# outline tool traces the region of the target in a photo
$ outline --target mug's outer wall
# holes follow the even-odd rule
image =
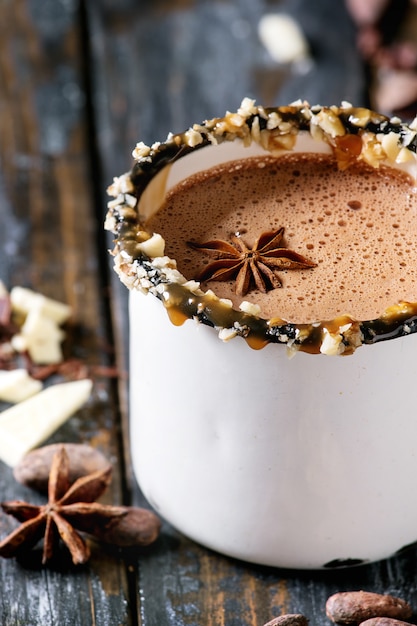
[[[363,347],[347,358],[299,353],[289,360],[284,346],[270,345],[259,351],[251,350],[240,337],[223,344],[213,329],[190,320],[175,328],[158,299],[132,290],[130,294],[131,346],[130,367],[131,407],[131,446],[135,473],[146,497],[159,513],[183,533],[206,546],[235,557],[267,565],[298,568],[318,568],[336,559],[378,560],[417,540],[417,500],[411,496],[417,471],[417,421],[415,416],[414,369],[417,335]]]

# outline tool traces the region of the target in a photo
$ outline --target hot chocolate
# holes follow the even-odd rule
[[[209,280],[201,284],[204,289],[211,288],[219,297],[231,299],[236,309],[244,299],[261,306],[261,316],[267,318],[277,316],[295,323],[309,323],[319,320],[329,320],[345,313],[359,320],[378,318],[391,304],[402,301],[417,302],[417,276],[413,270],[417,265],[417,198],[413,179],[400,171],[386,166],[377,168],[358,162],[341,172],[333,156],[303,153],[277,157],[265,156],[230,162],[192,176],[174,188],[159,211],[146,224],[148,231],[160,233],[166,242],[165,253],[177,261],[179,271],[189,278],[195,278],[214,257],[190,246],[188,242],[202,243],[211,240],[231,241],[230,237],[237,232],[250,250],[261,233],[285,228],[280,245],[306,257],[315,264],[314,268],[275,271],[283,286],[262,293],[254,287],[244,296],[236,296],[234,280],[220,282]]]
[[[340,107],[310,107],[303,102],[268,110],[245,99],[238,111],[193,126],[161,143],[135,146],[133,171],[113,180],[106,225],[115,235],[115,270],[129,290],[130,384],[130,437],[134,469],[144,495],[173,526],[191,538],[230,556],[276,567],[321,568],[374,561],[397,553],[402,547],[417,542],[417,504],[409,496],[417,470],[414,377],[417,343],[417,287],[412,274],[417,260],[416,238],[417,120],[411,125],[345,103]],[[259,270],[265,257],[281,284],[266,294],[252,290]],[[217,252],[228,280],[232,283],[210,282],[218,269]],[[249,266],[252,285],[238,277]],[[310,262],[297,267],[300,256]],[[292,269],[281,271],[286,260]]]

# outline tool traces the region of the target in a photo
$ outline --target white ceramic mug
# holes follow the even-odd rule
[[[417,540],[417,498],[413,498],[417,464],[417,418],[415,414],[414,373],[417,339],[414,323],[417,305],[395,305],[388,320],[362,324],[343,319],[338,326],[323,324],[308,328],[289,325],[267,338],[265,347],[256,351],[248,346],[247,330],[242,333],[242,312],[232,312],[239,322],[226,328],[194,313],[208,305],[197,285],[178,274],[163,254],[163,241],[136,228],[132,207],[145,219],[158,209],[167,191],[180,180],[220,162],[268,152],[277,153],[288,150],[331,152],[342,123],[346,134],[372,130],[387,162],[414,175],[413,129],[394,121],[387,130],[383,117],[345,104],[340,109],[310,109],[303,102],[292,106],[294,126],[273,145],[252,131],[254,118],[265,116],[264,110],[247,101],[238,112],[249,130],[239,127],[235,135],[214,120],[176,137],[150,149],[140,143],[135,154],[139,160],[132,172],[116,180],[110,191],[117,199],[111,202],[106,226],[118,234],[115,252],[117,270],[130,291],[130,433],[134,470],[143,492],[157,512],[190,538],[222,553],[256,563],[290,568],[321,568],[376,560],[387,557]],[[303,352],[303,342],[307,333],[314,336],[318,355]],[[162,158],[157,168],[151,169],[165,149],[176,154],[173,160]],[[290,360],[284,344],[299,352]],[[397,150],[388,152],[394,141],[390,133],[396,134]],[[326,356],[344,351],[353,353],[346,356]],[[186,314],[188,302],[193,302],[193,313]],[[213,141],[217,129],[224,141]],[[192,133],[202,133],[204,145]],[[226,342],[219,340],[234,334],[239,335]],[[253,333],[258,333],[256,315]]]

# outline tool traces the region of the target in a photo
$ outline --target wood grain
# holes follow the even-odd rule
[[[97,225],[90,173],[89,133],[87,123],[79,7],[76,1],[57,3],[50,0],[40,3],[18,0],[0,3],[0,196],[2,219],[0,234],[0,277],[8,287],[20,284],[72,305],[74,326],[69,335],[76,345],[68,341],[67,351],[88,363],[108,364],[112,356],[107,349],[107,322],[102,288],[103,282],[97,254]],[[126,611],[128,591],[127,566],[119,554],[111,554],[95,546],[91,565],[74,570],[64,551],[52,569],[41,569],[39,549],[19,560],[2,560],[0,574],[1,580],[0,615],[3,624],[25,624],[50,626],[57,624],[131,624]],[[53,437],[50,441],[81,441],[95,444],[116,463],[112,488],[107,497],[116,503],[124,500],[118,463],[119,453],[116,397],[109,379],[97,379],[91,401]],[[0,468],[1,499],[23,498],[30,502],[42,497],[14,483],[11,469],[2,464]],[[0,521],[2,537],[17,524],[3,514]]]
[[[139,139],[148,143],[164,139],[167,133],[235,108],[246,94],[265,104],[283,104],[298,97],[328,105],[346,99],[359,105],[367,103],[365,75],[354,47],[354,31],[342,4],[329,0],[257,0],[198,2],[194,0],[97,0],[93,2],[70,0],[0,0],[0,210],[3,218],[0,233],[0,278],[9,286],[26,285],[72,305],[74,313],[66,350],[89,363],[110,365],[115,357],[121,374],[117,381],[96,378],[92,400],[50,440],[89,442],[109,456],[116,466],[112,486],[106,497],[109,502],[147,505],[132,476],[129,453],[128,404],[127,293],[114,275],[107,252],[112,242],[102,229],[107,199],[105,190],[115,176],[131,168],[131,150]],[[214,626],[260,626],[283,612],[304,613],[316,626],[329,624],[324,612],[327,597],[338,590],[363,589],[401,596],[417,608],[417,552],[414,548],[379,564],[317,572],[285,571],[238,562],[197,545],[166,524],[156,545],[126,554],[93,545],[93,558],[87,566],[73,569],[64,550],[53,569],[41,569],[38,549],[18,561],[0,561],[0,615],[3,624],[42,626],[71,625]],[[262,14],[287,10],[299,22],[309,40],[314,62],[306,73],[275,65],[260,42],[256,28]],[[8,467],[0,465],[1,499],[20,498],[35,502],[42,497],[15,483]],[[8,517],[0,516],[2,537],[15,525]]]
[[[367,104],[364,70],[354,48],[354,31],[342,4],[324,0],[313,4],[302,0],[290,3],[238,1],[209,3],[156,1],[141,4],[126,0],[120,9],[105,1],[87,7],[94,72],[92,76],[101,170],[106,181],[131,167],[130,151],[139,139],[147,143],[163,139],[169,131],[180,131],[196,121],[223,114],[226,109],[234,109],[246,94],[266,104],[282,104],[298,98],[329,104],[346,99],[361,105]],[[409,599],[415,596],[414,574],[416,561],[415,552],[384,563],[357,568],[319,572],[283,571],[246,564],[221,556],[193,543],[165,524],[161,540],[138,564],[139,620],[148,626],[260,626],[279,614],[286,612],[303,612],[313,624],[327,624],[325,601],[334,591],[360,588],[396,593]],[[314,52],[314,62],[309,73],[302,76],[273,65],[260,46],[256,28],[261,15],[285,8],[303,25]],[[114,322],[122,329],[127,327],[126,295],[115,281],[112,285]],[[141,504],[145,501],[132,480],[134,502]],[[398,582],[399,571],[408,581]],[[128,349],[123,347],[123,360]]]

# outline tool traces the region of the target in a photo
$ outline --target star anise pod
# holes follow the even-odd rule
[[[230,243],[223,240],[213,240],[202,243],[188,242],[191,247],[210,254],[216,254],[217,258],[199,273],[196,280],[205,281],[209,280],[218,281],[237,280],[235,289],[238,296],[244,296],[254,286],[263,293],[282,286],[282,283],[276,272],[281,270],[302,269],[314,268],[316,264],[310,260],[290,249],[280,246],[284,233],[284,226],[276,230],[263,233],[256,240],[252,248],[250,249],[239,234],[232,234]]]
[[[133,545],[147,545],[156,539],[160,524],[159,519],[149,510],[131,507],[105,505],[95,502],[105,491],[110,481],[112,467],[96,471],[77,479],[70,487],[68,478],[69,474],[69,465],[68,456],[63,445],[54,455],[51,466],[48,488],[48,503],[44,505],[33,505],[20,501],[3,502],[1,505],[4,511],[23,523],[0,543],[0,556],[7,558],[15,556],[33,547],[44,536],[42,564],[47,563],[52,557],[60,537],[69,550],[74,564],[86,563],[90,555],[89,547],[77,530],[90,534],[103,541],[120,546]]]

